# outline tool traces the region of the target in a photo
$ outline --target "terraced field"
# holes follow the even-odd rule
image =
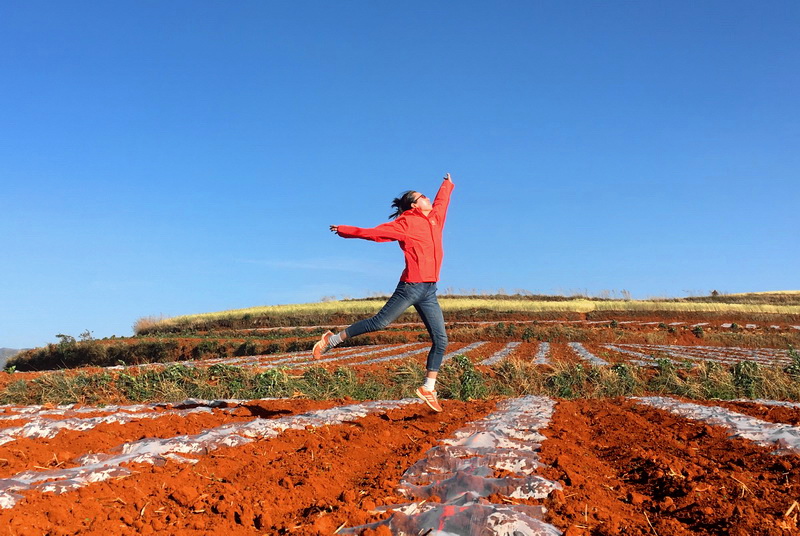
[[[0,534],[189,534],[538,535],[797,535],[800,493],[800,403],[767,400],[695,400],[652,394],[647,396],[566,400],[539,395],[464,401],[443,400],[444,412],[436,415],[418,400],[310,400],[304,397],[251,400],[187,400],[182,402],[89,406],[0,406]],[[782,368],[795,362],[787,348],[708,344],[700,337],[675,334],[675,344],[611,341],[607,337],[578,341],[539,341],[508,336],[450,343],[445,362],[463,354],[479,370],[489,374],[508,360],[548,368],[571,363],[602,368],[623,363],[644,370],[669,361],[687,367],[714,361],[726,366],[744,361]],[[295,375],[316,366],[378,372],[403,363],[424,364],[429,345],[424,341],[336,348],[316,362],[304,351],[185,361],[187,367],[226,365],[264,372],[278,368]],[[796,332],[794,324],[734,326],[721,322],[686,324],[683,332],[694,329]],[[656,330],[672,323],[616,320],[615,329]],[[137,369],[163,368],[169,364],[147,363]],[[135,367],[107,367],[109,375]]]
[[[542,397],[525,397],[496,401],[444,402],[445,413],[435,415],[415,399],[356,403],[298,400],[208,401],[112,407],[2,407],[3,436],[0,451],[0,519],[7,534],[201,534],[224,532],[235,534],[406,534],[497,534],[793,534],[796,530],[798,487],[800,480],[800,411],[797,404],[747,401],[713,404],[658,397],[563,401]]]
[[[784,349],[664,345],[620,344],[599,344],[531,342],[516,341],[508,342],[478,341],[473,343],[451,343],[442,362],[460,354],[468,356],[476,365],[483,366],[495,365],[506,359],[515,359],[546,365],[558,362],[576,362],[583,361],[595,365],[605,365],[622,362],[647,366],[655,364],[657,358],[683,362],[715,361],[728,364],[743,361],[753,361],[766,365],[788,365],[791,361],[788,350]],[[277,368],[297,370],[319,365],[358,367],[411,359],[424,364],[430,345],[425,343],[369,345],[334,349],[325,354],[321,360],[314,360],[308,351],[202,360],[198,361],[193,360],[170,363],[188,366],[209,366],[215,364],[249,367],[267,370]],[[164,366],[163,364],[146,364],[141,367]],[[125,368],[121,366],[107,367],[112,370]]]

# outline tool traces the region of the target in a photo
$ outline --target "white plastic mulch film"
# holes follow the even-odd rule
[[[570,342],[569,345],[572,350],[580,357],[585,360],[589,362],[593,365],[600,366],[608,365],[608,362],[596,356],[587,350],[582,344],[575,342]]]
[[[768,422],[724,408],[715,406],[705,406],[681,401],[668,397],[636,397],[634,401],[664,410],[689,419],[701,421],[728,429],[733,437],[746,439],[767,447],[777,447],[775,454],[800,454],[800,427],[785,424]]]
[[[485,359],[478,364],[481,365],[492,365],[497,363],[503,360],[515,350],[521,343],[519,342],[509,342],[500,350],[491,356]]]
[[[314,360],[309,350],[286,353],[231,357],[161,363],[147,363],[131,366],[131,368],[147,368],[173,366],[185,366],[189,367],[219,365],[272,369],[282,367],[297,369],[328,363],[340,363],[351,366],[372,364],[402,359],[427,354],[431,344],[425,343],[388,344],[335,348],[325,353],[321,359]],[[454,343],[457,349],[443,356],[443,363],[456,355],[469,352],[487,344],[486,340],[466,345]],[[119,366],[106,367],[110,370],[121,370],[127,367]],[[515,347],[521,343],[512,343]]]
[[[649,365],[655,364],[658,356],[670,359],[694,361],[713,361],[728,364],[733,364],[743,361],[754,361],[762,365],[787,365],[792,362],[788,350],[767,348],[714,347],[710,346],[687,346],[644,344],[606,344],[604,348],[627,355],[639,358],[638,364]]]
[[[0,479],[0,508],[12,508],[21,497],[17,492],[34,489],[43,492],[61,493],[82,487],[90,483],[130,475],[130,470],[122,464],[135,463],[163,464],[167,459],[179,462],[192,463],[198,461],[183,455],[201,455],[218,448],[239,446],[260,439],[274,437],[288,429],[302,430],[307,428],[338,424],[363,417],[371,413],[388,411],[409,404],[421,403],[416,398],[396,401],[377,401],[338,407],[274,419],[258,419],[221,425],[193,435],[185,435],[162,439],[150,438],[124,444],[109,453],[87,454],[75,460],[81,465],[73,468],[42,471],[25,471],[10,478]]]
[[[534,358],[534,364],[549,364],[549,360],[548,358],[550,350],[550,342],[541,342]]]
[[[101,424],[115,423],[121,424],[144,419],[153,419],[171,415],[181,417],[201,413],[211,414],[214,408],[224,412],[233,411],[234,407],[227,407],[239,401],[210,401],[188,400],[178,404],[159,404],[119,406],[110,406],[102,408],[85,407],[75,408],[68,406],[46,409],[34,406],[19,408],[3,408],[4,413],[0,415],[0,422],[10,420],[24,420],[24,424],[0,429],[0,445],[22,438],[53,438],[62,430],[88,431]],[[101,415],[83,416],[88,413],[101,413]]]
[[[459,430],[426,453],[426,457],[407,470],[400,485],[399,491],[415,501],[404,505],[385,506],[379,509],[393,514],[388,519],[368,525],[340,530],[339,534],[357,534],[366,529],[388,526],[394,535],[403,536],[425,534],[432,536],[559,536],[562,532],[542,520],[546,508],[537,506],[492,503],[484,498],[497,493],[512,498],[544,498],[561,486],[536,474],[541,465],[538,459],[539,444],[546,438],[537,431],[548,426],[556,403],[547,397],[528,396],[501,402],[494,413]],[[435,494],[442,502],[426,502]],[[511,476],[495,477],[498,472]]]

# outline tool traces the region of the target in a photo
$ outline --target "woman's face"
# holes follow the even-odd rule
[[[433,209],[429,198],[426,196],[418,192],[414,192],[414,202],[411,203],[412,208],[416,207],[423,211],[427,211]]]

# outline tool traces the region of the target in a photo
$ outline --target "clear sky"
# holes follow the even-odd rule
[[[0,253],[0,346],[21,348],[57,342],[56,334],[130,335],[136,319],[392,292],[404,263],[397,244],[342,239],[327,231],[330,223],[372,227],[387,220],[391,199],[409,188],[433,195],[447,171],[456,183],[445,233],[445,261],[439,288],[460,292],[600,293],[627,290],[636,298],[799,288],[798,207],[800,200],[800,3],[796,1],[406,1],[58,1],[14,0],[0,3]]]

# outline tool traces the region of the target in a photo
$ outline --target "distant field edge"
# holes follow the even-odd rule
[[[466,316],[481,320],[489,316],[512,319],[516,316],[551,318],[563,316],[572,318],[593,313],[607,313],[641,315],[676,314],[741,315],[777,315],[790,319],[800,319],[800,305],[779,305],[768,303],[727,303],[719,301],[635,300],[611,300],[573,299],[564,301],[509,299],[494,297],[462,297],[441,296],[440,302],[447,320],[464,320]],[[377,299],[345,300],[297,304],[263,306],[166,318],[147,317],[139,319],[134,326],[134,332],[139,335],[164,331],[227,328],[242,328],[262,326],[288,326],[319,325],[347,321],[354,316],[375,314],[385,303],[385,298]]]

